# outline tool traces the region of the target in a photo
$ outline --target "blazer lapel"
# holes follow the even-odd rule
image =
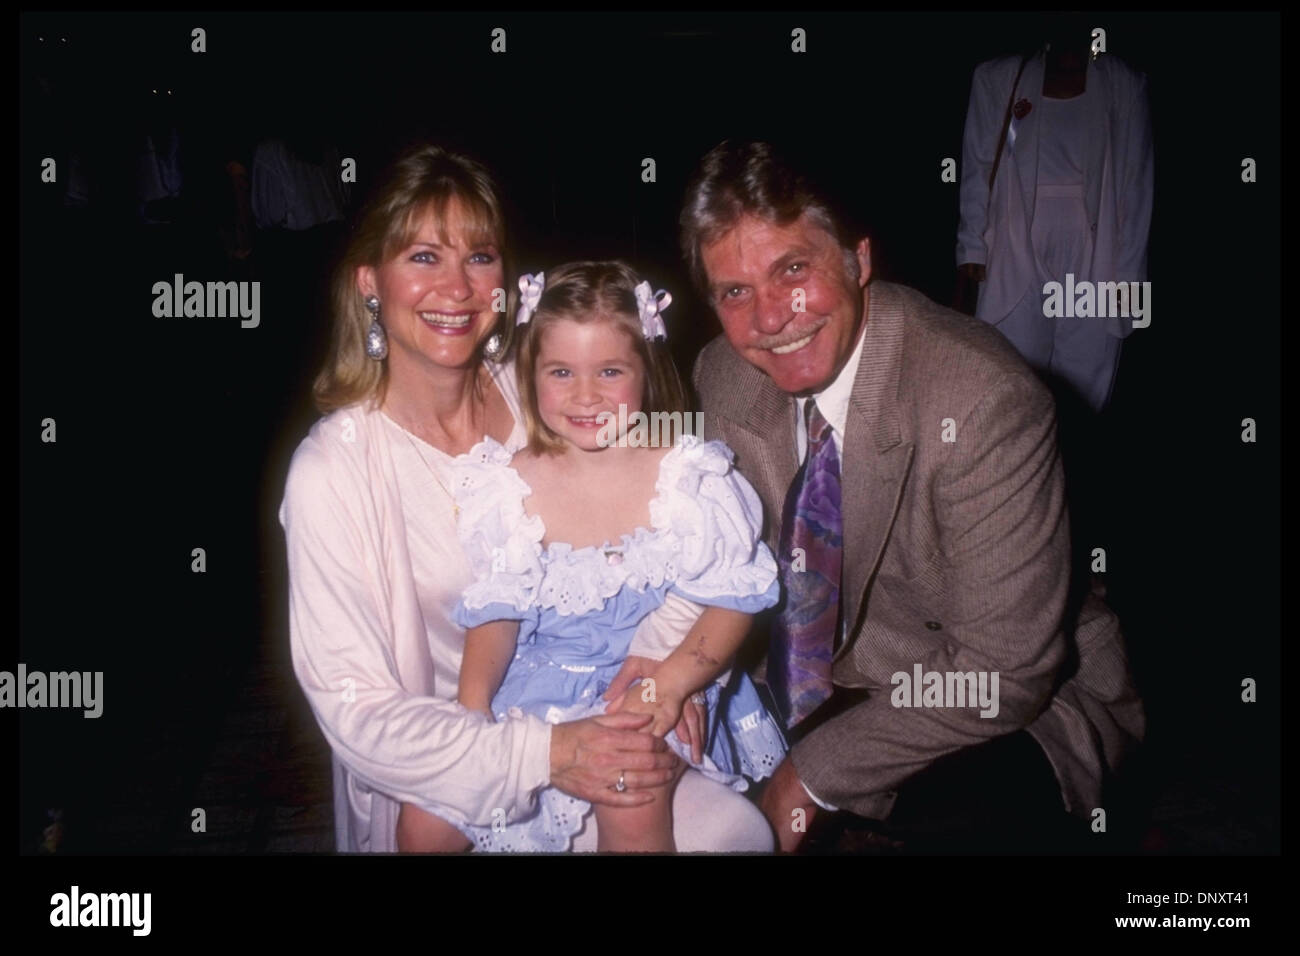
[[[774,552],[778,546],[782,513],[785,497],[798,469],[793,398],[773,385],[769,378],[733,352],[734,364],[728,371],[728,381],[733,383],[719,412],[742,429],[742,433],[733,433],[732,443],[738,466],[758,492],[765,508],[765,539]]]
[[[868,315],[860,362],[852,391],[842,454],[841,484],[844,543],[841,596],[849,640],[844,641],[836,655],[837,659],[852,645],[867,588],[876,571],[901,501],[902,491],[914,451],[914,443],[902,441],[898,405],[898,391],[905,326],[905,308],[899,293],[887,283],[873,283],[870,287]]]
[[[1085,202],[1090,224],[1096,227],[1104,176],[1109,162],[1111,145],[1110,106],[1113,100],[1110,88],[1108,71],[1103,58],[1089,63],[1086,70],[1084,109],[1086,128],[1093,132],[1088,140],[1085,161],[1084,180],[1086,184]]]
[[[1042,89],[1045,70],[1045,54],[1040,54],[1030,59],[1026,66],[1015,94],[1015,100],[1026,99],[1030,103],[1031,111],[1020,120],[1013,119],[1017,134],[1012,150],[1018,173],[1023,205],[1029,217],[1027,221],[1032,222],[1035,206],[1041,112]]]
[[[842,449],[841,494],[844,540],[841,595],[849,636],[855,633],[869,583],[874,575],[897,513],[915,445],[902,440],[898,402],[906,310],[898,288],[882,281],[869,284],[868,313],[860,360],[851,395]],[[731,439],[738,465],[764,501],[768,545],[776,550],[785,498],[798,469],[793,397],[775,387],[767,376],[732,352],[724,372],[732,386],[724,393],[716,411],[740,427]],[[847,639],[835,656],[841,656],[853,641]]]

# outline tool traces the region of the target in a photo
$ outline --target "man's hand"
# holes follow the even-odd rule
[[[805,838],[809,827],[820,808],[812,801],[799,779],[791,760],[787,757],[778,767],[764,789],[759,805],[777,835],[778,849],[782,852],[794,852]]]
[[[650,715],[626,713],[600,716],[556,725],[552,729],[550,751],[550,783],[565,793],[595,803],[626,807],[639,806],[653,801],[656,797],[646,789],[666,785],[682,768],[682,761],[667,748],[663,740],[647,734],[652,719]],[[621,774],[626,788],[625,792],[614,791]]]

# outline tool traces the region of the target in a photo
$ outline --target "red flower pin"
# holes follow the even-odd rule
[[[1027,99],[1023,98],[1014,104],[1013,110],[1014,116],[1018,119],[1022,119],[1032,110],[1032,104]]]

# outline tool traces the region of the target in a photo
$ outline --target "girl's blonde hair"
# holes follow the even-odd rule
[[[359,213],[342,256],[333,273],[331,284],[332,339],[326,363],[315,379],[312,396],[321,414],[368,399],[374,406],[383,401],[388,376],[387,360],[372,360],[365,352],[366,334],[372,320],[356,283],[357,269],[363,265],[377,268],[411,245],[421,225],[431,216],[438,228],[441,243],[450,243],[445,226],[453,203],[459,208],[466,233],[463,240],[472,245],[493,243],[500,252],[504,271],[508,266],[505,222],[499,190],[489,172],[474,160],[428,143],[406,149],[383,175],[377,189]],[[512,314],[515,295],[508,295],[505,312],[495,331],[502,338],[502,355],[508,354],[514,323],[505,319]]]
[[[643,333],[634,290],[641,280],[629,266],[620,261],[566,263],[544,273],[545,287],[530,321],[517,329],[517,373],[530,451],[537,453],[556,453],[564,448],[564,441],[541,420],[536,393],[536,363],[539,355],[542,334],[548,325],[558,320],[581,322],[612,321],[627,334],[647,370],[641,411],[645,412],[684,413],[688,410],[683,386],[665,340],[648,341]]]

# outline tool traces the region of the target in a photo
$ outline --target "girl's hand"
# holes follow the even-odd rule
[[[679,723],[682,714],[683,700],[680,696],[670,693],[650,682],[645,682],[631,687],[607,709],[607,713],[617,707],[617,712],[643,714],[649,714],[653,719],[647,731],[657,737],[663,737]]]
[[[686,700],[682,708],[681,717],[675,729],[679,740],[691,747],[692,761],[696,764],[702,763],[703,755],[703,745],[706,736],[707,710],[703,695],[692,695]]]
[[[610,702],[605,713],[611,714],[623,711],[639,713],[651,713],[655,719],[650,732],[661,737],[668,730],[659,731],[662,722],[660,709],[641,700],[646,688],[636,682],[643,678],[652,678],[663,663],[646,657],[628,656],[603,697]],[[679,716],[674,721],[678,739],[691,748],[692,761],[697,764],[702,762],[707,716],[707,708],[691,699],[671,692],[664,694],[664,689],[656,686],[656,696],[676,698],[675,706]],[[635,698],[635,707],[626,706]]]
[[[653,676],[662,662],[638,656],[628,656],[602,698],[611,702],[606,713],[614,713],[619,709],[623,695],[629,687],[635,685],[641,678]]]

